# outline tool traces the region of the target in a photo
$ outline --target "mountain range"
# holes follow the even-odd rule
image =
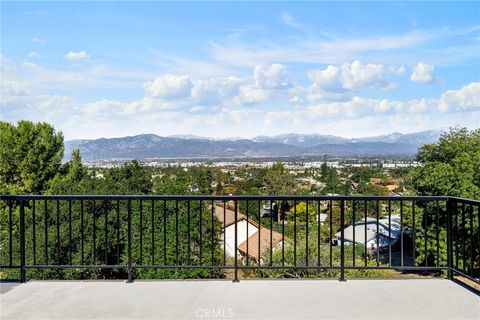
[[[384,156],[411,156],[415,154],[420,146],[437,141],[444,130],[430,130],[405,134],[396,132],[387,135],[359,138],[345,138],[332,135],[310,134],[285,134],[274,136],[258,136],[250,139],[234,138],[221,139],[195,136],[191,135],[160,136],[152,134],[144,134],[133,136],[114,138],[103,138],[91,140],[71,140],[65,142],[65,155],[68,159],[74,149],[80,149],[81,154],[84,159],[136,159],[159,158],[233,158],[322,156],[326,154],[332,157],[361,157]]]

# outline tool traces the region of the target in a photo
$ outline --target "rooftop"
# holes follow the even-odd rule
[[[332,280],[244,280],[239,283],[219,280],[179,281],[138,281],[128,284],[122,281],[31,281],[23,284],[13,283],[1,283],[1,319],[165,319],[450,319],[480,319],[480,299],[476,294],[451,281],[439,279],[417,280],[350,280],[343,282]]]

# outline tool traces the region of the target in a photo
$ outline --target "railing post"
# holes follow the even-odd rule
[[[26,282],[25,257],[25,219],[24,200],[20,200],[20,280],[22,283]]]
[[[238,235],[238,209],[237,204],[238,206],[238,201],[234,199],[235,213],[235,219],[234,232],[235,236],[234,243],[234,277],[233,282],[239,282],[238,275],[238,242],[237,244],[238,240],[237,241]]]
[[[448,279],[453,280],[453,274],[452,270],[453,266],[453,260],[452,239],[452,217],[454,204],[452,199],[451,198],[447,198],[446,212],[447,214],[447,224],[446,228],[447,234],[447,263],[448,271],[447,275]]]
[[[131,225],[131,201],[129,198],[127,206],[127,240],[128,260],[128,278],[127,283],[132,283],[133,281],[132,259],[132,254]]]
[[[341,272],[339,281],[346,281],[345,276],[345,271],[344,269],[345,265],[345,261],[344,242],[345,244],[344,237],[344,208],[345,204],[343,199],[340,202],[340,210],[341,208],[340,214],[341,226],[340,224],[341,230],[341,245],[340,262]]]

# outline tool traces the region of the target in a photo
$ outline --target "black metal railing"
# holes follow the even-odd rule
[[[447,277],[461,276],[480,284],[480,238],[479,233],[480,201],[452,197],[316,196],[213,196],[133,195],[0,195],[0,271],[3,278],[13,277],[16,271],[21,281],[36,277],[63,279],[76,278],[127,278],[130,282],[135,278],[214,278],[232,276],[235,282],[242,277],[311,277],[324,276],[337,277],[341,280],[357,276],[354,272],[389,271],[447,273]]]

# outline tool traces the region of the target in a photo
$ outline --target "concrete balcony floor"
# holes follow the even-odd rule
[[[137,281],[131,284],[120,281],[31,281],[25,284],[9,283],[1,283],[0,319],[224,319],[450,319],[480,319],[480,296],[451,281],[439,279],[419,279],[417,280],[350,280],[343,282],[332,280],[243,280],[239,283],[223,280],[167,281]]]

